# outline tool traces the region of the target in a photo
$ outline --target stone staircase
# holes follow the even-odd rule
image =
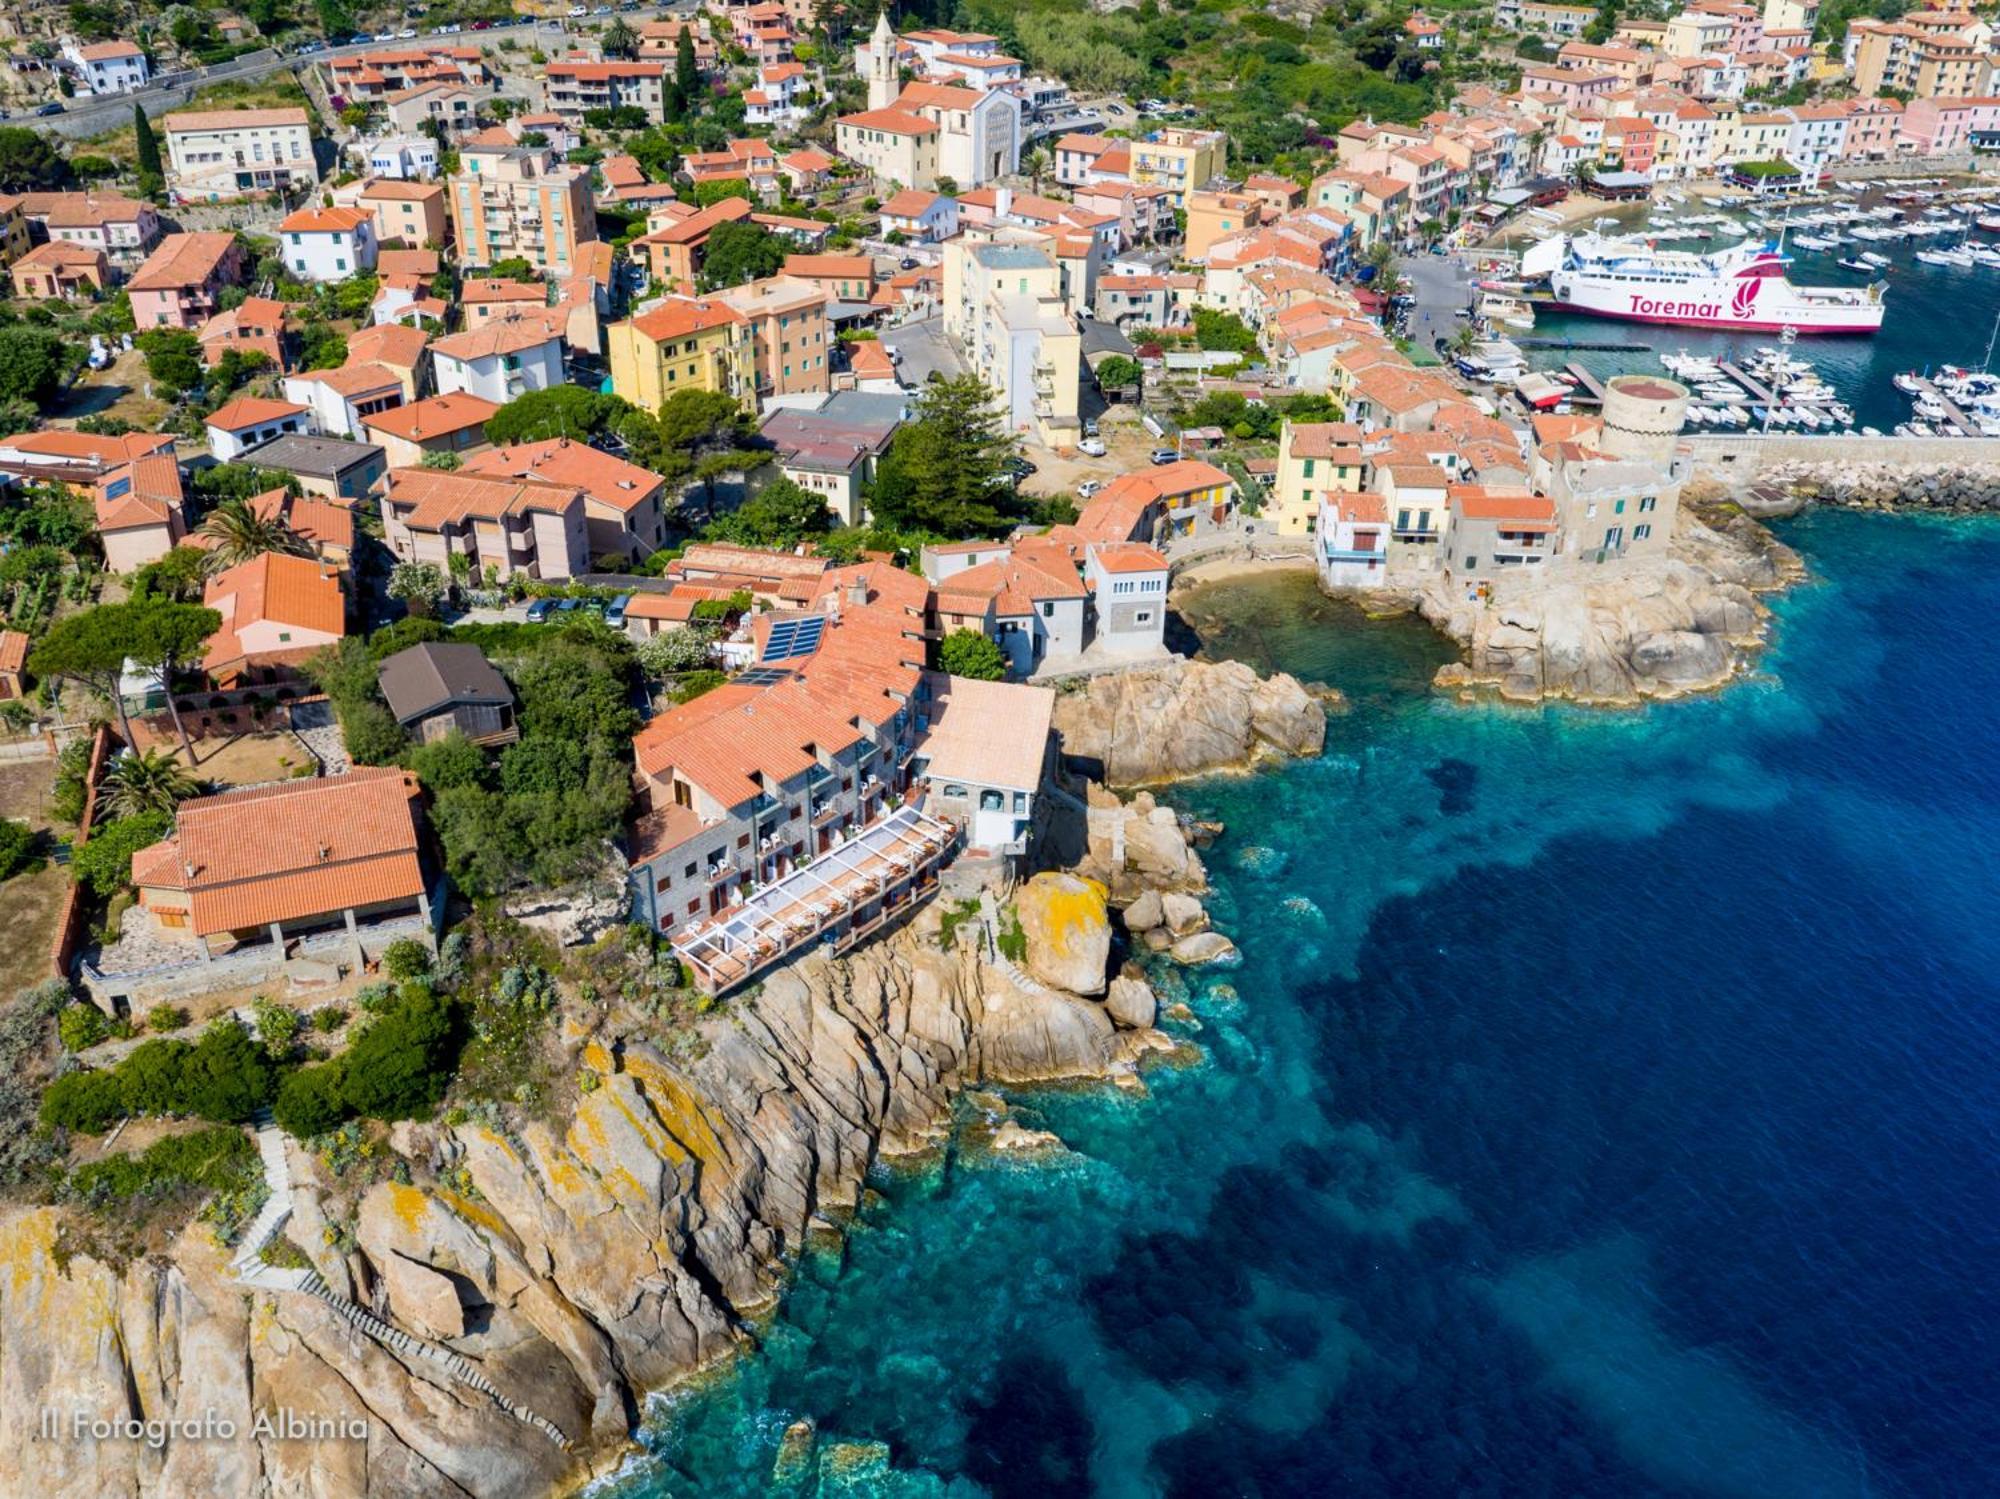
[[[407,1360],[421,1359],[440,1369],[457,1382],[490,1398],[501,1410],[536,1429],[565,1451],[571,1450],[570,1438],[553,1422],[504,1395],[470,1360],[451,1350],[408,1333],[331,1290],[315,1270],[274,1266],[263,1262],[263,1251],[290,1218],[291,1183],[283,1133],[264,1112],[252,1120],[269,1195],[246,1231],[231,1267],[240,1281],[261,1290],[301,1292],[315,1297],[356,1330]]]

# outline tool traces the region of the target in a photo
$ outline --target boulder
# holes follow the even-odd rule
[[[465,1332],[463,1309],[456,1287],[449,1277],[416,1260],[392,1251],[377,1266],[388,1292],[391,1314],[399,1325],[427,1340],[440,1341],[462,1337]]]
[[[1033,876],[1016,892],[1015,909],[1027,944],[1026,961],[1029,972],[1041,982],[1076,994],[1093,995],[1104,993],[1110,949],[1110,929],[1104,884],[1065,873],[1043,872]]]
[[[1175,891],[1162,895],[1161,902],[1165,924],[1177,938],[1205,928],[1208,924],[1208,916],[1200,901],[1185,893]]]
[[[1174,961],[1190,966],[1234,960],[1238,954],[1234,943],[1220,933],[1211,930],[1192,933],[1175,940],[1169,950]]]
[[[1165,919],[1161,895],[1157,891],[1149,889],[1142,892],[1123,912],[1123,918],[1128,931],[1135,933],[1144,933],[1163,924]]]
[[[1154,1025],[1158,1010],[1157,999],[1151,987],[1141,979],[1121,976],[1111,980],[1106,993],[1106,1009],[1119,1026],[1135,1029]]]
[[[1100,763],[1107,784],[1128,785],[1167,781],[1249,763],[1265,754],[1309,755],[1320,753],[1325,734],[1325,711],[1321,701],[1294,678],[1281,674],[1264,679],[1242,662],[1178,661],[1094,677],[1083,691],[1062,694],[1057,700],[1055,722],[1067,755]]]
[[[991,1148],[997,1152],[1030,1153],[1063,1149],[1063,1141],[1051,1132],[1027,1129],[1011,1117],[1002,1123],[991,1138]]]

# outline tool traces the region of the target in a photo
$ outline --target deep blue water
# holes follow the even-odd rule
[[[1780,603],[1781,640],[1760,677],[1709,700],[1615,715],[1455,706],[1417,689],[1437,649],[1414,623],[1373,624],[1270,584],[1210,595],[1210,644],[1353,688],[1321,761],[1186,789],[1179,800],[1230,828],[1210,855],[1218,923],[1244,944],[1244,966],[1187,982],[1203,1063],[1153,1074],[1146,1099],[1091,1089],[1010,1094],[1019,1116],[1060,1133],[1073,1153],[1058,1165],[995,1164],[968,1149],[919,1170],[882,1174],[846,1248],[808,1259],[761,1352],[655,1413],[652,1457],[618,1487],[627,1494],[1138,1495],[1981,1495],[2000,1489],[2000,980],[1999,670],[1989,637],[2000,608],[2000,527],[1829,515],[1790,528],[1819,580]],[[780,1433],[803,1416],[819,1433],[811,1471],[773,1476]]]

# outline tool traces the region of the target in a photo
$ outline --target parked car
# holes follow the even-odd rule
[[[51,101],[40,106],[34,113],[38,116],[50,116],[64,113],[66,108],[61,102]]]
[[[1162,465],[1169,464],[1179,461],[1180,455],[1173,449],[1155,449],[1150,455],[1150,460],[1153,465]]]
[[[555,609],[558,614],[571,614],[577,612],[581,606],[581,601],[572,597],[566,597],[556,600]]]
[[[623,627],[626,611],[632,599],[632,594],[623,594],[614,599],[605,612],[605,622],[612,627]]]
[[[550,617],[555,601],[545,597],[535,599],[529,604],[526,614],[527,621],[533,623],[543,623]]]
[[[1106,445],[1101,438],[1094,436],[1084,436],[1078,444],[1078,451],[1086,456],[1097,457],[1105,456],[1108,451]]]
[[[913,257],[903,257],[899,263],[899,269],[903,271],[909,271],[917,268],[919,264],[918,260]]]
[[[1090,480],[1080,484],[1077,491],[1080,498],[1087,500],[1102,490],[1105,486],[1104,481]]]

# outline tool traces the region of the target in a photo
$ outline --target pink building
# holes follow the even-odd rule
[[[1904,107],[1895,101],[1881,98],[1863,98],[1848,101],[1849,122],[1844,151],[1846,160],[1880,160],[1895,154],[1904,118]]]
[[[2000,129],[2000,97],[1980,96],[1952,98],[1930,97],[1911,100],[1904,110],[1899,136],[1903,148],[1921,154],[1937,154],[1966,149],[1974,144],[1974,136],[1991,136]]]
[[[242,256],[233,234],[218,232],[173,234],[164,238],[128,283],[133,317],[139,332],[154,328],[199,328],[219,311],[222,288],[240,279]]]

